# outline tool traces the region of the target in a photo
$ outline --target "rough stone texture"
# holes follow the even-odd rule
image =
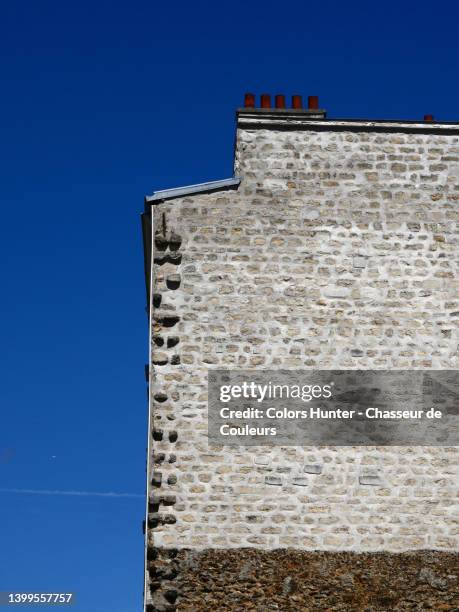
[[[454,611],[459,609],[459,555],[451,553],[434,553],[427,551],[412,553],[333,553],[278,550],[274,552],[251,549],[241,549],[228,551],[215,550],[202,552],[180,551],[176,561],[182,569],[175,582],[180,594],[176,601],[176,610],[185,612],[206,611],[243,611],[265,612],[275,609],[284,612],[364,611],[368,612],[413,610]]]
[[[458,550],[458,448],[413,447],[317,448],[214,448],[207,443],[207,368],[336,368],[453,369],[459,366],[459,279],[459,137],[454,134],[355,131],[352,127],[339,131],[238,128],[234,171],[243,177],[239,189],[174,199],[153,206],[154,259],[151,378],[153,454],[149,462],[163,476],[150,487],[152,516],[147,533],[149,547],[204,549],[251,547],[261,549],[291,548],[336,551],[403,551],[414,549]]]

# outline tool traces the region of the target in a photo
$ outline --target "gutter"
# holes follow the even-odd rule
[[[152,195],[145,197],[145,205],[152,204],[156,204],[162,201],[198,193],[207,193],[239,186],[241,179],[240,177],[234,177],[232,178],[226,179],[191,185],[154,192]]]

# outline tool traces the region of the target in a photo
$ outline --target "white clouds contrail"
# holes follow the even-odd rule
[[[145,496],[141,494],[116,492],[98,492],[80,491],[48,490],[23,489],[7,488],[0,488],[0,493],[32,494],[39,495],[69,496],[103,497],[104,498],[144,498]]]

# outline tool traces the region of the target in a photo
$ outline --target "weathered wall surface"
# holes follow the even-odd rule
[[[356,612],[446,611],[456,612],[459,601],[457,578],[459,570],[459,556],[448,552],[419,551],[406,553],[309,552],[294,550],[263,551],[250,549],[208,550],[202,551],[180,551],[176,559],[182,569],[177,585],[181,594],[176,609],[180,612],[211,611],[264,612],[271,610],[286,612]]]
[[[238,129],[235,167],[242,180],[238,190],[175,199],[154,206],[155,262],[151,388],[154,429],[151,508],[149,542],[156,547],[197,549],[249,547],[267,549],[290,547],[312,550],[395,551],[426,548],[458,550],[458,448],[236,448],[209,447],[207,441],[207,368],[217,367],[357,369],[362,368],[455,369],[459,364],[459,136],[452,134],[377,132],[304,129],[251,129]],[[367,472],[379,477],[379,486],[363,485]],[[267,476],[279,476],[281,485],[267,485]]]

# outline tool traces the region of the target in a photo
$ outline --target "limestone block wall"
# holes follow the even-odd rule
[[[299,120],[290,125],[239,114],[234,171],[243,178],[238,189],[176,198],[152,206],[154,257],[150,387],[152,408],[152,453],[150,459],[150,510],[147,534],[149,549],[190,549],[251,547],[265,549],[291,547],[309,550],[396,551],[418,549],[458,550],[458,448],[424,447],[229,448],[210,446],[207,440],[207,372],[209,368],[452,369],[459,367],[459,127],[431,130],[421,126]]]

